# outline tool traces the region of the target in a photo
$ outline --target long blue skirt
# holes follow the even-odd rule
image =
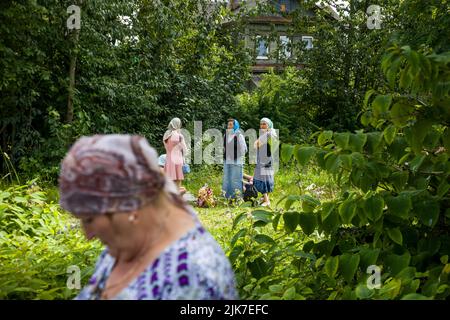
[[[237,196],[242,197],[243,193],[243,164],[230,164],[224,163],[224,167],[223,182],[222,188],[225,193],[225,198],[236,198]]]

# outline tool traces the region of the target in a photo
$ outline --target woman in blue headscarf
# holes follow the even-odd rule
[[[255,141],[254,146],[257,151],[257,161],[253,178],[253,183],[258,192],[263,193],[262,206],[270,206],[269,193],[273,192],[274,186],[274,176],[273,159],[271,151],[274,139],[277,139],[277,135],[271,120],[267,118],[262,118],[260,121],[260,137]]]
[[[243,171],[244,157],[247,150],[247,146],[238,121],[234,119],[228,119],[227,129],[224,138],[224,169],[223,184],[222,188],[225,194],[225,197],[229,199],[234,198],[239,195],[242,196],[243,192]]]

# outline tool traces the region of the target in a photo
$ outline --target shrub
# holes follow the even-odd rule
[[[88,243],[85,240],[77,220],[61,210],[59,205],[50,200],[49,195],[32,182],[22,185],[14,185],[0,191],[0,255],[1,259],[0,278],[0,299],[68,299],[74,297],[78,291],[69,289],[67,285],[68,275],[68,267],[72,265],[78,266],[81,271],[81,286],[85,284],[93,270],[94,263],[101,249],[99,242]]]

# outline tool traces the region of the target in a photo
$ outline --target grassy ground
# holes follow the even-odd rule
[[[233,220],[239,213],[250,210],[237,204],[229,205],[221,195],[222,177],[222,167],[218,166],[204,166],[198,169],[194,169],[186,178],[183,184],[194,196],[197,196],[198,191],[204,184],[208,184],[213,190],[218,199],[216,207],[212,208],[195,208],[202,223],[216,239],[223,248],[225,252],[229,252],[229,244],[234,232],[232,229]],[[294,166],[281,167],[275,176],[275,187],[274,192],[270,195],[271,199],[271,208],[276,210],[282,207],[284,202],[280,202],[284,197],[293,194],[309,194],[322,200],[334,197],[335,188],[330,177],[314,168],[307,168],[300,170]],[[247,166],[243,172],[252,175],[253,169]]]
[[[39,187],[29,184],[8,190],[9,184],[2,185],[0,189],[0,221],[5,212],[14,212],[20,219],[16,224],[0,224],[0,256],[3,260],[0,275],[0,299],[71,299],[76,292],[66,288],[67,266],[74,265],[79,266],[83,270],[82,283],[86,283],[102,245],[98,241],[93,243],[86,240],[76,219],[61,211],[58,205],[58,189],[54,186],[46,186],[42,188],[42,199],[32,200],[36,195],[30,190]],[[234,219],[238,214],[258,209],[239,204],[230,204],[221,196],[222,174],[222,166],[202,166],[194,169],[187,177],[183,184],[195,197],[203,184],[209,184],[217,198],[217,205],[212,208],[199,208],[194,205],[200,220],[222,247],[226,254],[230,256],[232,239],[237,231],[232,229]],[[293,166],[281,168],[275,176],[275,190],[271,196],[272,209],[277,210],[283,207],[284,203],[279,201],[290,194],[309,194],[321,199],[332,198],[334,187],[329,177],[312,168],[300,170]],[[259,227],[251,231],[257,234],[261,232],[270,236],[274,235],[274,229],[267,227]],[[253,168],[246,167],[244,173],[253,174]],[[240,287],[244,287],[247,280],[240,280]],[[238,275],[248,274],[239,270]],[[288,243],[290,238],[286,237],[284,241]],[[29,258],[23,259],[23,254]],[[10,220],[4,219],[4,223]]]

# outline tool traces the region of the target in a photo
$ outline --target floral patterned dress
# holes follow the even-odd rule
[[[207,300],[238,299],[235,283],[234,273],[228,260],[220,246],[214,239],[202,226],[196,217],[196,225],[183,236],[166,248],[154,262],[150,265],[124,289],[112,299],[119,300]],[[100,299],[101,295],[115,262],[114,257],[110,256],[107,249],[100,256],[93,275],[86,287],[84,287],[75,299],[80,300]],[[195,216],[193,209],[189,207],[189,212]]]

